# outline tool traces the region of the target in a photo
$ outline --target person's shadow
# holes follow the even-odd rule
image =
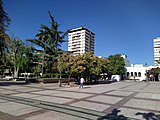
[[[117,114],[121,111],[115,108],[112,110],[112,113],[108,114],[97,119],[98,120],[128,120],[127,117],[126,117],[123,115],[119,115]]]
[[[125,115],[118,115],[118,113],[122,110],[119,110],[115,108],[114,108],[111,113],[104,116],[98,118],[97,120],[131,120],[129,118],[124,116]],[[147,113],[143,113],[139,112],[134,115],[141,115],[144,120],[160,120],[160,114],[155,115],[157,114],[151,112]]]
[[[160,115],[156,115],[156,114],[151,112],[147,113],[143,113],[139,112],[134,115],[142,115],[142,117],[146,120],[160,120]]]

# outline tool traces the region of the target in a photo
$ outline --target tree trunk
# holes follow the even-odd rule
[[[18,76],[18,70],[16,64],[16,52],[14,52],[14,77],[17,78]]]
[[[18,78],[19,69],[14,68],[14,78]]]
[[[41,70],[42,73],[42,77],[44,73],[44,54],[43,52],[42,64],[42,72]]]
[[[68,85],[70,85],[71,75],[69,73],[68,80]]]

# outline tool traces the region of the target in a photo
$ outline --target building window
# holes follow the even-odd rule
[[[131,76],[133,76],[133,72],[131,72]]]
[[[134,75],[134,77],[137,77],[137,72],[135,72]]]
[[[141,72],[138,72],[138,77],[141,77]]]
[[[129,72],[127,72],[127,77],[129,77]]]

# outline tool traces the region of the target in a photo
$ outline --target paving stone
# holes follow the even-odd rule
[[[25,120],[23,118],[12,115],[5,113],[0,111],[0,120]]]
[[[73,101],[73,99],[61,98],[56,97],[44,96],[39,96],[41,97],[31,98],[33,99],[45,101],[52,102],[56,103],[63,104],[67,102]]]
[[[42,89],[34,88],[27,88],[23,89],[19,89],[15,91],[22,92],[29,92],[38,91]]]
[[[42,91],[30,92],[32,93],[42,95],[53,95],[57,93],[62,93],[63,91],[50,90],[40,90]]]
[[[159,101],[155,101],[143,100],[132,99],[128,101],[124,106],[128,106],[135,107],[138,109],[138,108],[142,108],[147,109],[159,111],[160,109],[160,102]]]
[[[134,92],[121,91],[113,91],[105,94],[115,95],[124,96],[128,96]]]
[[[6,102],[7,100],[0,99],[0,103]]]
[[[86,119],[74,116],[70,115],[57,112],[54,111],[50,111],[52,112],[49,112],[38,115],[27,118],[25,119],[28,120],[86,120]]]
[[[27,98],[31,98],[40,96],[41,95],[37,95],[26,93],[23,93],[19,94],[15,94],[11,96],[15,96]]]
[[[70,105],[73,106],[80,107],[84,108],[98,111],[102,111],[111,106],[107,105],[95,103],[88,102],[84,101],[79,101],[81,102],[77,102]]]
[[[140,93],[135,96],[136,97],[143,98],[156,99],[160,100],[160,94],[156,93]]]
[[[105,103],[114,104],[118,102],[124,98],[117,97],[107,96],[100,95],[92,98],[87,99],[89,100],[99,102]]]
[[[7,102],[3,103],[0,103],[0,111],[2,111],[9,114],[17,116],[20,115],[25,114],[30,112],[39,110],[41,108],[38,108],[26,105],[13,102]]]
[[[109,89],[108,87],[108,89],[98,86],[95,87],[93,86],[89,87],[87,87],[82,89],[78,89],[82,92],[95,93],[101,93],[106,92],[111,90],[113,89]]]
[[[79,93],[69,92],[60,92],[62,93],[53,94],[56,96],[66,97],[78,99],[91,96],[94,94],[91,94]]]
[[[149,85],[145,87],[142,91],[143,92],[147,92],[145,91],[152,93],[156,93],[160,94],[160,82],[155,82],[157,83],[149,83]]]
[[[13,94],[18,93],[18,92],[10,90],[2,90],[4,91],[0,91],[1,94]]]
[[[26,88],[21,85],[11,85],[9,86],[2,86],[0,87],[4,89],[13,90],[24,89]]]
[[[29,84],[24,86],[24,87],[33,88],[37,88],[48,89],[49,88],[50,89],[55,88],[59,88],[57,84],[53,83],[49,83],[51,84]]]
[[[144,83],[143,81],[143,83],[139,82],[136,83],[136,82],[131,86],[130,86],[122,88],[122,90],[131,91],[133,91],[138,92],[142,90],[142,88],[148,85],[148,83]]]
[[[160,109],[160,102],[158,101],[160,98],[160,83],[140,82],[116,82],[114,83],[109,84],[89,85],[85,85],[85,89],[80,89],[77,87],[58,87],[57,84],[31,84],[25,85],[19,86],[21,85],[0,86],[0,93],[6,94],[10,94],[14,96],[27,98],[31,98],[36,100],[40,100],[48,102],[58,103],[63,104],[68,103],[72,106],[79,107],[91,110],[103,111],[107,111],[107,109],[111,108],[116,108],[121,110],[118,115],[123,115],[127,117],[130,117],[137,118],[141,119],[142,115],[134,115],[138,112],[143,113],[154,111],[158,113]],[[26,114],[30,114],[32,111],[36,111],[40,109],[38,108],[32,107],[30,106],[12,102],[6,101],[0,99],[0,111],[10,114],[15,115],[20,115],[22,116]],[[24,119],[33,120],[59,120],[67,119],[72,120],[84,119],[82,118],[73,116],[53,111],[47,112],[39,114],[34,114]],[[134,92],[140,92],[135,96],[129,96]],[[120,96],[122,97],[115,97],[116,95]],[[157,99],[155,100],[150,100],[152,99]],[[89,98],[87,97],[92,96]],[[108,96],[106,95],[109,94]],[[137,99],[140,98],[142,99]]]
[[[127,117],[131,117],[136,119],[145,120],[142,116],[143,115],[135,115],[138,113],[145,113],[146,111],[137,110],[133,109],[125,108],[119,108],[120,112],[119,111],[118,115],[123,115]]]

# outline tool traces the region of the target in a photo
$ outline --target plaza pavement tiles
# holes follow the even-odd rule
[[[44,84],[13,84],[15,85],[10,84],[4,85],[1,81],[0,88],[0,120],[65,120],[63,119],[70,120],[82,120],[89,119],[100,120],[107,119],[109,120],[114,118],[116,120],[139,119],[140,120],[160,120],[160,82],[141,82],[125,81],[120,82],[116,82],[108,84],[84,85],[84,89],[80,89],[75,84],[74,87],[62,86],[64,87],[58,87],[56,83]]]

